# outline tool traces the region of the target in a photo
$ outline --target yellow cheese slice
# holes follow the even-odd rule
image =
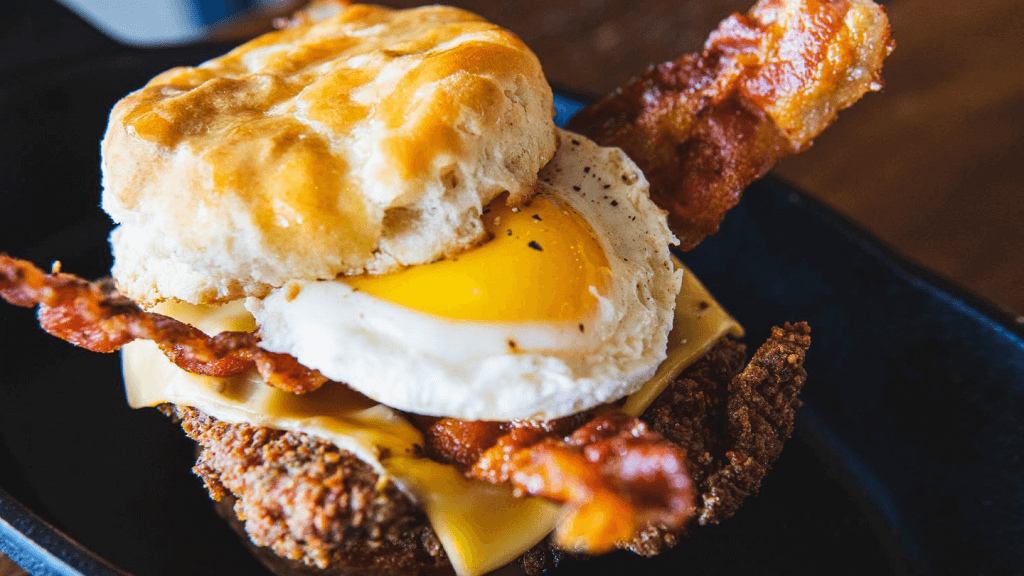
[[[381,474],[390,478],[424,509],[458,576],[479,576],[510,562],[550,534],[563,515],[562,507],[539,498],[514,498],[510,488],[467,479],[453,467],[415,456],[424,442],[421,433],[398,413],[343,386],[327,386],[307,395],[293,395],[265,385],[254,371],[231,378],[212,378],[189,373],[173,365],[151,341],[135,341],[122,349],[127,396],[130,406],[138,408],[168,403],[191,406],[225,422],[250,424],[306,433],[330,441],[370,464]],[[674,326],[670,334],[668,357],[652,380],[626,400],[625,411],[638,416],[684,368],[701,356],[724,335],[742,336],[742,327],[719,306],[689,270],[684,269],[683,287],[678,298]],[[164,303],[157,311],[189,323],[210,334],[226,330],[253,330],[252,319],[238,301],[216,308]]]
[[[677,297],[673,327],[668,338],[668,351],[666,360],[662,362],[656,373],[640,390],[629,396],[623,408],[624,412],[634,417],[639,416],[664,390],[680,373],[702,356],[725,335],[737,338],[743,337],[743,328],[714,299],[693,273],[674,257],[673,262],[684,271],[682,286]]]

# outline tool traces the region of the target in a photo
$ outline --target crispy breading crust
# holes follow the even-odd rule
[[[671,384],[642,415],[655,431],[687,448],[687,469],[701,496],[695,517],[700,525],[714,524],[733,515],[747,496],[756,494],[761,481],[781,452],[784,441],[792,435],[795,411],[802,404],[797,396],[806,378],[803,364],[810,339],[807,323],[787,324],[783,328],[773,327],[771,336],[757,351],[744,370],[745,346],[726,339]],[[622,547],[647,556],[655,555],[672,546],[687,530],[672,531],[653,527]]]
[[[194,470],[204,481],[213,499],[238,498],[233,510],[245,521],[245,530],[255,544],[268,547],[284,558],[331,570],[320,574],[344,574],[347,567],[361,574],[447,574],[452,569],[423,513],[395,486],[380,479],[369,466],[331,444],[306,435],[241,424],[222,423],[191,408],[165,405],[163,411],[179,420],[187,435],[201,445],[200,457]],[[699,491],[697,518],[700,524],[715,523],[732,515],[746,496],[753,495],[793,429],[794,412],[800,404],[797,395],[807,375],[802,366],[810,338],[806,323],[776,328],[744,370],[745,346],[726,338],[672,383],[642,416],[655,431],[687,448],[687,467]],[[673,531],[652,527],[621,547],[651,556],[672,547],[687,529]],[[572,556],[544,541],[518,560],[527,574],[536,575]]]
[[[423,512],[392,484],[381,478],[369,465],[326,441],[302,434],[249,425],[223,423],[192,408],[163,405],[161,410],[179,420],[185,433],[202,447],[194,472],[202,478],[214,501],[230,496],[237,499],[234,508],[254,543],[271,548],[279,556],[323,569],[333,565],[360,568],[360,574],[452,574],[447,558]]]

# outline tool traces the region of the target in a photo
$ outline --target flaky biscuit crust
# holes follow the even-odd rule
[[[428,262],[464,249],[482,239],[481,207],[506,189],[514,200],[525,196],[556,148],[551,93],[536,58],[518,38],[468,12],[442,6],[400,11],[368,6],[353,6],[310,15],[287,29],[267,34],[197,67],[180,67],[165,72],[115,105],[103,144],[103,207],[120,225],[111,238],[115,255],[114,277],[123,293],[146,304],[172,298],[201,304],[264,293],[292,279],[319,279],[364,272],[383,273],[401,266]]]

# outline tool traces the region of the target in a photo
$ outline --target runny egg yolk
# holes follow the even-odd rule
[[[592,228],[577,211],[552,196],[540,193],[518,208],[508,206],[504,194],[486,206],[482,217],[490,239],[476,248],[435,263],[412,267],[389,275],[348,277],[343,279],[355,289],[406,307],[451,319],[506,322],[525,321],[584,321],[596,314],[598,307],[597,295],[605,296],[612,280],[608,260]]]

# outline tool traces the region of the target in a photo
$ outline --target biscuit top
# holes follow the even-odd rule
[[[480,220],[481,207],[506,189],[514,201],[526,195],[556,148],[551,93],[535,56],[516,36],[470,13],[445,6],[399,11],[379,7],[334,5],[333,9],[308,11],[288,29],[266,34],[200,66],[175,68],[163,73],[115,105],[103,144],[104,208],[120,225],[111,237],[115,256],[114,277],[122,291],[145,304],[172,298],[200,304],[249,295],[260,296],[290,280],[332,278],[340,274],[384,273],[402,266],[433,261],[478,243],[485,233]]]

